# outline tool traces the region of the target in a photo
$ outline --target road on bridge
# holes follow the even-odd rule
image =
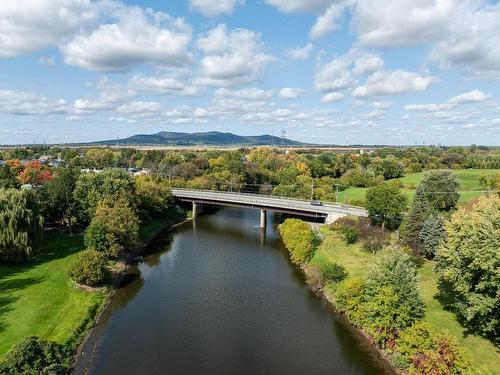
[[[360,207],[338,204],[334,204],[314,205],[309,201],[265,195],[232,192],[175,188],[171,190],[174,197],[182,200],[200,203],[225,205],[232,206],[247,207],[264,210],[268,209],[276,211],[315,217],[324,217],[327,222],[332,222],[338,218],[343,216],[350,215],[364,217],[368,216],[366,210]]]

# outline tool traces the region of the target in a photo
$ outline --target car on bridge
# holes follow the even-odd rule
[[[311,203],[311,205],[316,206],[323,206],[323,203],[319,200],[312,200]]]

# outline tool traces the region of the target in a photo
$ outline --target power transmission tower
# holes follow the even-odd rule
[[[287,133],[284,128],[282,128],[281,135],[281,147],[284,149],[286,141]]]

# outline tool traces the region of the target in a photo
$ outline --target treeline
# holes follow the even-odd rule
[[[6,166],[0,169],[0,185],[5,184],[2,180],[12,183],[8,176],[19,171],[15,161],[25,158],[33,158],[45,153],[64,161],[64,165],[80,169],[85,168],[103,169],[112,167],[127,168],[144,168],[171,181],[172,186],[220,190],[240,190],[265,193],[307,199],[313,198],[333,202],[336,198],[336,192],[351,187],[369,187],[378,185],[384,181],[400,178],[409,173],[435,169],[480,168],[500,168],[500,150],[477,147],[455,147],[446,149],[434,147],[422,148],[386,148],[364,153],[346,153],[321,150],[310,151],[306,150],[285,152],[267,147],[232,151],[217,150],[201,151],[162,151],[156,150],[143,152],[130,149],[115,150],[104,148],[78,150],[74,149],[48,149],[34,153],[29,149],[11,150],[2,152],[0,159],[7,161]],[[26,172],[27,177],[22,179],[18,177],[14,183],[37,183],[43,178],[51,178],[39,173],[47,168],[41,164],[38,173]],[[20,168],[28,168],[25,164]]]

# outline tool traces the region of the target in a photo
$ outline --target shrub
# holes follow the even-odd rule
[[[324,279],[336,283],[340,282],[345,279],[346,279],[348,274],[346,268],[341,265],[336,263],[332,263],[328,262],[329,263],[322,263],[320,267],[321,274]]]
[[[103,253],[93,250],[86,250],[80,254],[71,266],[68,272],[70,278],[77,283],[90,286],[95,286],[101,284],[105,279],[107,275],[107,263],[105,255]]]
[[[292,262],[299,264],[307,263],[312,257],[320,241],[318,236],[306,222],[298,219],[288,219],[278,227],[284,243],[290,254]]]
[[[343,238],[347,244],[353,244],[357,242],[359,233],[358,232],[357,228],[353,227],[345,227],[341,229],[341,231]]]
[[[430,324],[420,321],[400,332],[398,339],[396,341],[397,350],[400,352],[408,366],[412,361],[415,355],[422,353],[432,348],[433,342],[430,331]]]
[[[363,280],[358,278],[350,278],[339,283],[334,293],[334,299],[336,307],[341,311],[345,313],[353,323],[359,326],[362,326],[364,322],[364,313],[365,291],[365,284]]]
[[[413,371],[419,374],[467,374],[470,366],[470,362],[464,352],[461,350],[453,339],[447,335],[439,334],[433,341],[433,348],[423,353],[415,355],[412,362]]]
[[[0,360],[0,373],[6,375],[16,375],[20,374],[29,375],[52,374],[66,374],[66,355],[62,346],[56,343],[42,340],[36,337],[30,337],[17,342]]]
[[[389,244],[389,235],[382,229],[378,229],[380,230],[373,231],[371,235],[363,240],[362,246],[365,251],[371,252],[375,254],[382,250],[383,248]]]
[[[307,265],[309,266],[305,267],[306,281],[309,286],[314,293],[319,293],[321,290],[323,286],[324,280],[322,274],[320,270],[317,266],[313,265]]]

